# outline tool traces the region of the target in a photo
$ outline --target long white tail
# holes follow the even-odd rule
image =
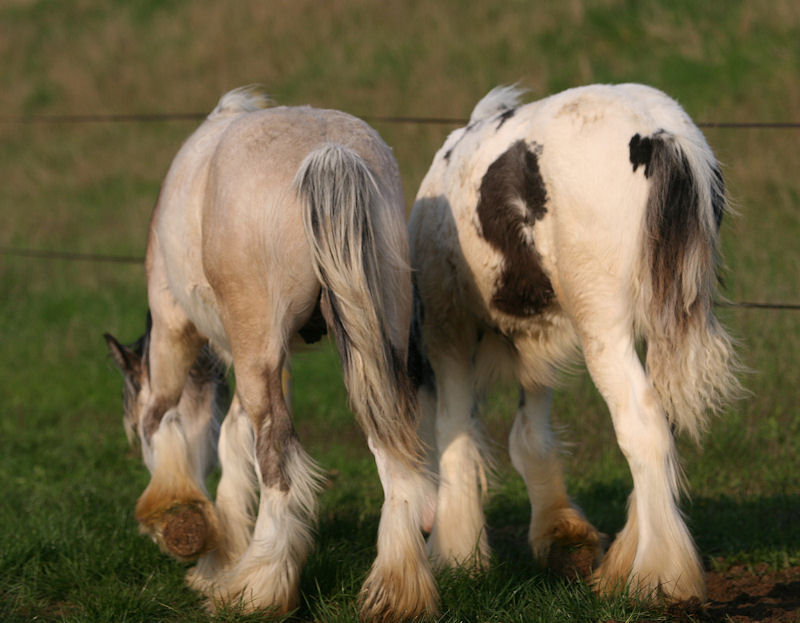
[[[648,137],[634,136],[630,145],[632,162],[635,151],[648,154],[645,174],[651,182],[642,247],[640,282],[641,286],[637,324],[647,343],[646,363],[648,374],[672,423],[696,439],[706,426],[708,412],[718,410],[742,391],[736,376],[738,366],[731,339],[716,319],[712,308],[717,290],[719,265],[718,242],[719,225],[727,207],[719,165],[701,135],[686,137],[660,131]]]
[[[301,165],[295,179],[295,184],[303,203],[303,217],[307,237],[313,252],[316,273],[323,285],[322,306],[326,320],[336,339],[351,405],[368,437],[405,461],[418,462],[422,453],[416,433],[416,402],[407,371],[407,331],[400,340],[394,323],[399,300],[410,302],[410,281],[397,280],[398,267],[404,266],[408,270],[407,250],[394,230],[404,231],[404,223],[395,223],[375,177],[364,159],[351,149],[337,144],[328,144],[309,154]]]

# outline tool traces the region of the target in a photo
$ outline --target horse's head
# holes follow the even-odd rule
[[[121,344],[115,337],[108,333],[104,335],[109,351],[116,366],[122,372],[124,380],[123,391],[123,400],[124,410],[123,423],[128,441],[132,446],[138,439],[138,426],[149,385],[149,379],[146,356],[150,333],[151,321],[148,313],[146,332],[132,344],[127,346]]]

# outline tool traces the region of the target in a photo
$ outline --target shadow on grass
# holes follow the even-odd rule
[[[785,494],[739,499],[729,496],[707,497],[697,496],[683,502],[681,506],[686,515],[689,528],[702,554],[715,559],[724,559],[726,564],[744,563],[749,564],[766,563],[774,567],[800,565],[800,494]],[[624,525],[630,484],[627,480],[617,479],[612,481],[593,484],[575,491],[574,498],[597,529],[612,538]],[[500,496],[490,502],[486,513],[499,546],[513,536],[507,545],[520,547],[525,541],[530,514],[528,501]]]
[[[443,606],[448,614],[442,620],[473,613],[503,613],[508,617],[517,606],[530,613],[552,599],[569,601],[568,611],[595,616],[604,608],[617,609],[626,616],[632,616],[624,603],[599,600],[584,583],[568,584],[534,562],[527,541],[530,510],[527,500],[519,496],[499,493],[491,497],[486,509],[489,538],[493,553],[493,562],[489,570],[478,578],[466,572],[448,571],[438,574]],[[684,505],[690,528],[703,555],[710,559],[711,567],[726,568],[739,563],[769,563],[773,568],[799,563],[800,541],[800,496],[786,495],[738,501],[728,497],[695,499]],[[303,571],[301,591],[303,603],[295,618],[302,620],[355,621],[358,593],[374,559],[379,510],[368,504],[359,509],[358,505],[333,503],[322,510],[316,546]],[[593,523],[612,538],[624,524],[629,483],[621,479],[590,485],[577,491],[575,497]],[[637,613],[664,616],[663,610],[642,608]]]
[[[724,559],[727,565],[739,562],[750,564],[762,562],[774,567],[779,567],[800,564],[800,495],[785,494],[740,500],[725,496],[715,498],[697,497],[684,506],[690,520],[690,528],[694,534],[699,548],[705,556]]]

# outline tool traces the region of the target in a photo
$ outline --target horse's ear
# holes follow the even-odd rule
[[[138,372],[142,357],[132,350],[120,344],[116,338],[109,333],[105,333],[104,336],[111,356],[119,370],[126,375],[132,375]]]

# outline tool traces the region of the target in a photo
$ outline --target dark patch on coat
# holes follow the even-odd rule
[[[653,149],[653,139],[647,137],[643,138],[637,133],[629,140],[629,158],[635,172],[641,164],[645,167],[644,173],[646,178],[649,178],[651,174],[651,161]]]
[[[152,408],[144,412],[143,417],[142,430],[147,444],[151,443],[153,436],[158,429],[163,418],[166,413],[170,408],[174,407],[177,403],[160,400],[154,404]]]
[[[461,141],[462,141],[466,134],[474,130],[481,122],[481,120],[469,123],[465,128],[463,132],[453,146],[443,154],[443,158],[445,162],[449,164],[452,153]]]
[[[506,110],[498,116],[499,122],[497,126],[496,125],[496,130],[499,130],[504,124],[508,120],[514,116],[516,112],[516,108],[511,108]]]
[[[203,346],[188,373],[186,384],[182,392],[192,391],[200,395],[206,395],[206,392],[211,391],[211,398],[216,409],[223,412],[230,399],[230,391],[227,381],[225,367],[208,344]],[[143,430],[146,441],[150,443],[164,416],[171,409],[179,403],[160,399],[150,410],[144,412]]]
[[[519,140],[510,147],[490,165],[482,179],[477,210],[483,236],[490,245],[504,255],[504,267],[495,287],[491,302],[494,307],[507,314],[522,317],[539,314],[549,306],[555,296],[552,285],[541,265],[540,256],[531,243],[526,240],[523,229],[532,225],[546,214],[547,193],[539,167],[537,153],[528,148],[524,141]],[[521,200],[526,209],[522,212],[516,204]]]
[[[161,399],[150,410],[146,411],[142,414],[142,432],[148,444],[151,442],[153,436],[158,428],[163,417],[170,408],[175,405]],[[150,310],[148,309],[146,317],[146,327],[145,334],[141,337],[145,371],[149,383],[152,383],[150,372],[151,369],[149,355],[149,348],[153,324]]]
[[[281,368],[271,371],[267,374],[266,385],[268,400],[268,411],[264,416],[257,433],[256,446],[256,454],[261,474],[261,480],[266,487],[277,488],[284,492],[288,491],[291,485],[291,481],[287,467],[297,450],[298,440],[282,393],[281,380]]]
[[[230,388],[227,381],[227,370],[225,365],[219,358],[209,344],[205,344],[189,372],[189,384],[204,393],[211,389],[213,393],[213,403],[219,413],[225,413],[230,402]]]

